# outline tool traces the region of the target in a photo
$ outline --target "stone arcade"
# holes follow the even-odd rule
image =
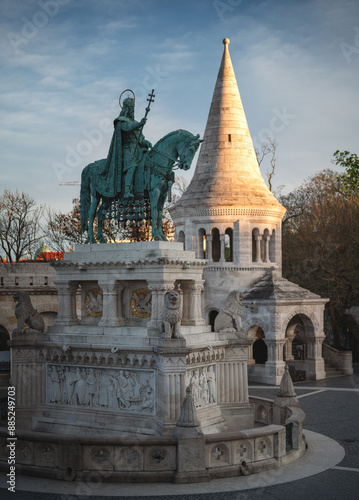
[[[297,288],[298,296],[292,296],[293,286],[280,277],[280,225],[284,210],[266,188],[256,163],[228,52],[229,40],[225,39],[225,49],[201,152],[194,178],[183,198],[173,211],[177,242],[156,241],[139,243],[78,245],[74,253],[55,263],[58,298],[58,317],[46,334],[32,330],[12,335],[12,384],[16,387],[17,435],[17,471],[56,478],[83,480],[96,474],[106,481],[158,481],[195,482],[217,477],[244,475],[281,466],[300,457],[306,450],[301,428],[305,416],[300,409],[282,355],[287,324],[292,336],[296,317],[309,318],[313,326],[313,350],[309,354],[314,375],[318,373],[323,300]],[[252,332],[260,326],[269,345],[268,362],[251,375],[275,383],[283,381],[276,401],[248,396],[247,363],[252,357]],[[180,292],[182,305],[181,338],[164,338],[163,311],[166,293],[174,290]],[[230,241],[230,264],[223,259],[227,234]],[[1,433],[2,455],[6,458],[6,435]],[[76,309],[76,297],[81,293],[81,311]],[[214,330],[214,312],[222,311]],[[201,175],[208,180],[203,193]],[[221,112],[227,113],[228,121],[222,120]],[[214,183],[221,178],[230,184]],[[235,198],[228,203],[227,194]]]

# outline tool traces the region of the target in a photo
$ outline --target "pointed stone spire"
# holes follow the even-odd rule
[[[291,376],[289,372],[289,368],[288,365],[285,365],[285,370],[282,378],[278,395],[278,397],[289,397],[293,398],[297,396],[295,392],[294,387]]]
[[[176,424],[177,427],[197,427],[201,425],[197,418],[195,406],[192,396],[192,391],[190,385],[186,389],[186,395],[183,401],[182,405],[179,419]]]
[[[248,214],[257,213],[265,207],[267,213],[282,217],[285,210],[271,193],[266,185],[259,168],[242,103],[228,48],[229,38],[223,39],[224,51],[215,87],[205,132],[204,139],[193,178],[187,190],[171,212],[172,217],[191,210],[193,214],[204,215],[212,215],[213,208],[218,209],[236,208],[239,212]]]

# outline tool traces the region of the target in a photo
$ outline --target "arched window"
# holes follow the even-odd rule
[[[182,231],[179,231],[177,241],[183,243],[183,248],[185,251],[185,235],[184,231],[180,230]]]
[[[214,332],[214,326],[215,320],[219,312],[216,310],[211,310],[209,313],[208,318],[209,316],[209,323],[211,326],[211,331]]]
[[[218,229],[213,227],[212,232],[212,256],[213,262],[219,262],[220,258],[220,234]]]
[[[198,234],[197,253],[197,258],[204,259],[206,258],[206,233],[205,229],[201,228],[198,230]]]
[[[254,358],[256,364],[265,364],[268,358],[268,348],[264,340],[265,336],[265,335],[261,327],[258,327],[256,332],[255,339],[256,339],[253,344],[253,360]]]
[[[225,261],[228,262],[233,262],[233,229],[231,228],[227,228],[225,232]]]

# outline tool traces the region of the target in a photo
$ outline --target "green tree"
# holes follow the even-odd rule
[[[348,151],[340,152],[338,149],[334,154],[335,160],[335,164],[339,165],[345,169],[345,174],[341,174],[340,178],[343,184],[343,190],[347,195],[358,194],[359,196],[359,159],[357,154],[352,154]]]

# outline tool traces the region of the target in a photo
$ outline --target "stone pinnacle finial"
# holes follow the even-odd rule
[[[280,386],[280,387],[278,395],[280,397],[296,397],[296,394],[294,390],[294,386],[290,375],[288,365],[285,365],[285,369]]]
[[[229,38],[224,38],[223,41],[224,46],[225,45],[229,45],[230,43],[230,42]]]
[[[192,397],[192,393],[191,386],[186,387],[186,395],[183,401],[182,405],[179,419],[177,423],[176,422],[177,427],[196,427],[200,426],[200,422],[197,419],[195,405]]]

